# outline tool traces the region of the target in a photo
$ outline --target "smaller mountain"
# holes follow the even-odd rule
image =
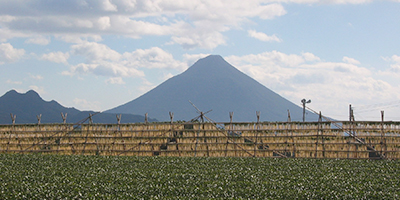
[[[68,108],[61,105],[57,102],[53,100],[51,101],[46,101],[41,98],[38,93],[32,90],[25,93],[19,93],[15,90],[11,90],[0,97],[0,124],[11,124],[12,122],[10,114],[16,115],[16,124],[37,123],[38,121],[36,116],[41,114],[41,123],[62,123],[63,121],[60,113],[67,113],[67,123],[76,123],[88,117],[90,113],[96,113],[93,111],[81,111],[74,108]],[[116,123],[117,119],[115,114],[105,113],[100,113],[92,117],[94,123]],[[144,122],[144,116],[128,114],[122,114],[121,123],[127,123]],[[149,121],[157,121],[154,119],[149,119]]]

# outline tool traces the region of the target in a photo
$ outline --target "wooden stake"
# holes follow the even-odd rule
[[[12,120],[12,124],[15,125],[16,117],[16,115],[13,115],[11,112],[10,115]]]
[[[294,131],[292,129],[291,118],[290,111],[289,109],[287,110],[288,114],[288,121],[289,129],[291,133],[292,144],[293,148],[293,152],[292,157],[296,157],[296,147],[293,133]]]
[[[173,123],[173,119],[174,115],[172,112],[169,112],[170,117],[171,121],[171,123]]]
[[[319,133],[323,131],[321,129],[322,115],[320,110],[319,114],[318,125],[318,129],[316,133],[317,134],[316,139],[316,144],[315,142],[316,146],[315,153],[315,158],[319,157],[318,156],[318,147]]]
[[[324,131],[322,125],[320,125],[321,135],[322,146],[323,150],[323,155],[322,155],[325,159],[325,143],[324,139],[325,141],[324,135]],[[320,116],[319,120],[321,124],[322,121],[322,115],[320,110]]]
[[[258,135],[259,133],[258,128],[260,121],[260,111],[256,111],[257,121],[257,129],[255,137],[254,146],[254,157],[256,157],[257,148],[258,140]]]
[[[38,121],[38,125],[40,125],[41,121],[42,114],[40,114],[36,116]]]
[[[66,124],[67,113],[63,114],[61,111],[61,116],[63,120],[63,123]]]
[[[117,124],[120,124],[121,119],[122,115],[120,114],[118,115],[116,115],[117,120]]]
[[[384,111],[381,111],[381,154],[382,156],[386,156],[386,144],[384,123]]]

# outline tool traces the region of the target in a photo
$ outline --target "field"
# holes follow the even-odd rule
[[[0,154],[0,199],[207,199],[211,198],[228,199],[309,199],[400,199],[400,161],[378,160],[347,160],[325,159],[289,159],[267,158],[246,158],[164,157],[92,156],[64,155],[16,154]]]

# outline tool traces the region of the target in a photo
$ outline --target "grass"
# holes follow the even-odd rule
[[[152,157],[131,157],[85,156],[49,155],[29,154],[25,155],[13,154],[0,154],[0,199],[210,199],[292,199],[296,198],[303,199],[400,199],[400,161],[373,160],[296,159],[246,158]]]

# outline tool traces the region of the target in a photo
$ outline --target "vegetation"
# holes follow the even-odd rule
[[[0,154],[0,199],[127,199],[205,199],[209,198],[232,199],[269,199],[304,199],[308,198],[317,199],[325,198],[330,199],[400,199],[400,161],[374,160],[291,159],[255,158],[210,158],[188,157],[124,157],[90,156],[44,155],[32,154],[24,155],[12,154]]]

